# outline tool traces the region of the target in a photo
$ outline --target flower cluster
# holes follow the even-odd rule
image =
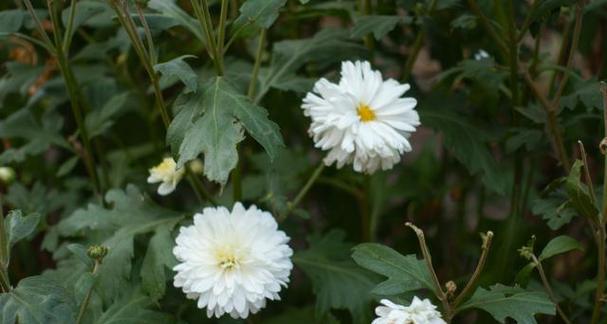
[[[337,85],[323,78],[316,82],[313,90],[304,99],[302,107],[305,115],[310,117],[312,121],[309,132],[318,148],[328,151],[325,161],[326,166],[336,163],[338,168],[351,163],[357,172],[372,173],[379,169],[388,170],[399,162],[403,153],[413,150],[408,139],[420,124],[418,113],[414,109],[417,104],[416,98],[402,97],[411,87],[407,84],[400,84],[393,79],[383,80],[381,72],[372,70],[369,62],[342,62],[341,79]]]
[[[415,296],[409,306],[404,306],[393,303],[386,299],[381,300],[382,306],[378,306],[375,311],[378,317],[371,324],[443,324],[447,323],[442,318],[440,312],[437,311],[435,306],[427,299],[422,300]]]

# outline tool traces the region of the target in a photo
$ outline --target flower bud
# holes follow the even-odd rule
[[[204,170],[204,166],[203,162],[199,159],[195,159],[191,161],[188,164],[189,171],[194,174],[203,174]]]
[[[0,182],[5,184],[8,185],[12,183],[14,181],[16,177],[16,173],[15,172],[12,168],[8,167],[0,167]]]
[[[109,250],[109,248],[105,246],[95,245],[88,247],[87,253],[88,257],[100,263],[101,263],[104,257],[108,254]]]

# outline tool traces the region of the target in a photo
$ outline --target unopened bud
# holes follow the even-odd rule
[[[94,245],[89,247],[87,251],[87,255],[92,259],[100,263],[101,263],[104,257],[108,254],[109,250],[109,248],[105,246]]]
[[[7,185],[11,184],[15,179],[16,178],[16,174],[14,170],[12,168],[8,167],[0,167],[0,182],[1,182]]]
[[[198,175],[203,174],[204,170],[204,166],[203,162],[199,159],[194,159],[188,163],[188,167],[190,172]]]
[[[454,281],[448,281],[445,285],[446,291],[448,296],[453,296],[457,289],[457,286]]]

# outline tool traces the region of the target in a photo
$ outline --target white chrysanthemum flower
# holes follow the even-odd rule
[[[303,101],[304,114],[312,119],[309,131],[317,147],[329,152],[324,161],[327,166],[336,162],[339,169],[348,163],[353,163],[355,172],[373,173],[380,168],[384,170],[390,169],[399,161],[402,153],[412,151],[408,138],[419,124],[419,116],[414,109],[418,102],[413,98],[400,98],[411,87],[407,84],[401,84],[392,79],[383,80],[380,72],[371,69],[371,63],[358,62],[343,62],[341,68],[341,79],[338,85],[322,78],[314,86],[314,91],[307,94]]]
[[[378,306],[375,311],[378,317],[371,324],[443,324],[447,323],[442,318],[441,313],[436,310],[436,306],[434,305],[427,299],[422,300],[415,296],[409,306],[404,306],[392,303],[391,301],[385,299],[381,300],[382,306]]]
[[[194,224],[180,229],[173,252],[180,263],[173,268],[177,273],[174,279],[174,286],[181,287],[189,299],[196,299],[198,308],[207,308],[207,317],[220,317],[226,313],[230,314],[233,318],[246,318],[251,313],[255,313],[265,306],[267,299],[280,300],[279,293],[282,287],[287,285],[293,265],[291,259],[293,251],[287,244],[289,238],[283,231],[279,231],[277,223],[270,213],[257,209],[254,205],[246,210],[241,203],[236,203],[231,212],[224,207],[212,208],[205,208],[202,213],[194,215]]]
[[[358,172],[372,173],[381,168],[385,170],[390,169],[399,162],[402,154],[412,150],[408,138],[420,124],[419,115],[414,109],[417,103],[416,98],[402,97],[411,87],[407,84],[400,84],[393,79],[383,80],[381,73],[371,69],[370,62],[342,62],[341,79],[338,85],[323,78],[316,82],[313,90],[304,98],[302,107],[305,115],[310,117],[312,121],[309,132],[318,148],[329,151],[324,161],[327,166],[336,162],[338,169],[346,164],[353,163],[354,170]]]
[[[147,180],[148,183],[156,183],[161,182],[157,190],[158,194],[163,195],[167,195],[174,191],[178,183],[183,177],[185,173],[185,168],[177,169],[177,165],[174,159],[170,157],[167,158],[164,158],[162,162],[158,165],[150,169],[149,170],[150,175]]]

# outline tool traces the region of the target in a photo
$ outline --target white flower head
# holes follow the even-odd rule
[[[174,278],[174,286],[182,288],[188,298],[197,300],[197,306],[202,309],[206,307],[208,317],[220,317],[228,312],[233,318],[247,318],[250,313],[255,313],[266,305],[266,300],[280,300],[279,293],[287,285],[293,265],[290,258],[294,252],[287,244],[290,238],[282,231],[278,230],[277,222],[270,213],[258,209],[254,205],[246,210],[241,203],[236,203],[231,211],[224,207],[212,208],[205,208],[202,213],[194,215],[194,224],[187,227],[181,227],[173,252],[180,263],[173,268],[177,273]]]
[[[486,59],[490,58],[490,56],[485,50],[481,49],[476,53],[474,55],[474,59],[478,61],[485,59]]]
[[[0,182],[1,182],[5,184],[10,184],[15,180],[16,176],[14,169],[7,167],[0,166]]]
[[[378,317],[371,324],[443,324],[447,323],[442,318],[441,313],[436,310],[436,306],[434,305],[427,299],[422,300],[415,296],[409,306],[404,306],[392,303],[391,301],[384,299],[380,301],[383,306],[378,306],[375,311],[375,312]]]
[[[158,165],[150,169],[149,170],[150,175],[147,180],[148,183],[156,183],[161,182],[157,190],[159,195],[167,195],[174,191],[178,183],[183,177],[185,173],[185,169],[183,168],[177,169],[177,165],[174,159],[170,157],[167,157]]]
[[[414,109],[417,103],[416,98],[402,97],[411,87],[407,84],[401,84],[392,79],[383,80],[381,72],[372,70],[369,62],[348,62],[342,62],[341,79],[337,85],[323,78],[316,82],[313,92],[309,92],[303,101],[302,107],[304,114],[312,119],[309,132],[317,148],[329,151],[324,161],[327,166],[336,163],[338,168],[351,163],[356,172],[372,173],[380,168],[385,170],[390,169],[399,162],[403,153],[413,150],[408,139],[420,124],[419,115]]]

